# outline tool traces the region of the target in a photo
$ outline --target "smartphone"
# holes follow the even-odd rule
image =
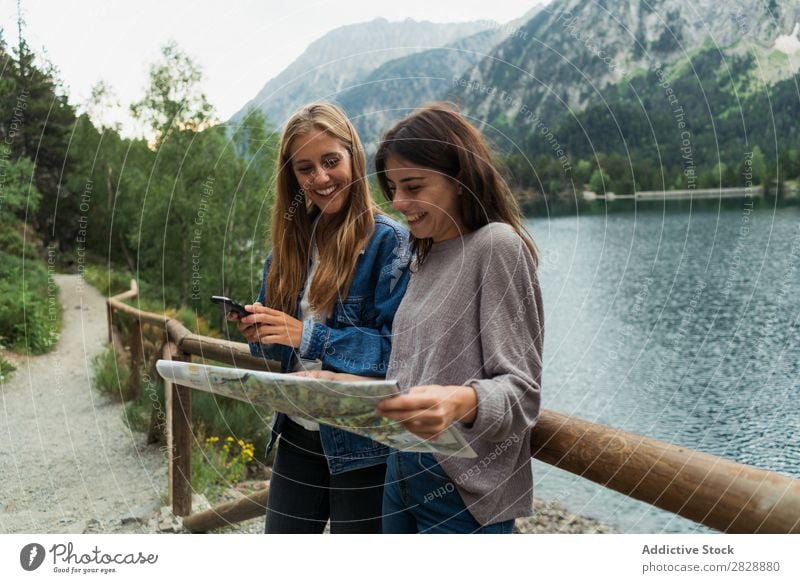
[[[228,313],[232,312],[238,315],[240,319],[252,313],[246,311],[243,305],[225,296],[211,296],[211,301],[221,306],[227,315]]]

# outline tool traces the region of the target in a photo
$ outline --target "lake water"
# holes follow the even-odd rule
[[[666,211],[655,204],[631,213],[530,220],[529,225],[542,254],[540,273],[546,317],[543,407],[794,477],[800,477],[800,216],[800,208],[754,210],[743,200],[740,208],[712,211]],[[694,523],[626,497],[535,460],[535,496],[562,501],[572,512],[598,518],[623,533],[709,532]]]

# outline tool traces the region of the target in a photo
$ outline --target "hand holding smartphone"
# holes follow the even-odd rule
[[[224,311],[226,316],[231,313],[236,314],[239,320],[240,319],[250,314],[244,307],[243,305],[225,296],[211,296],[211,301],[221,306]]]

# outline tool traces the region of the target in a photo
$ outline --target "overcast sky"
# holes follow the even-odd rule
[[[174,39],[202,67],[204,74],[203,88],[221,120],[227,119],[257,93],[265,83],[298,57],[310,43],[337,27],[381,17],[394,21],[410,18],[440,22],[490,20],[501,24],[520,16],[542,0],[407,0],[384,2],[374,0],[330,1],[298,0],[230,0],[226,1],[102,0],[23,0],[24,33],[31,47],[38,53],[45,51],[49,60],[57,66],[72,103],[80,105],[88,98],[92,86],[102,79],[111,86],[122,105],[115,121],[125,121],[128,105],[141,97],[150,64],[158,58],[160,48],[169,39]],[[17,0],[0,0],[0,21],[7,43],[14,46],[17,41]]]

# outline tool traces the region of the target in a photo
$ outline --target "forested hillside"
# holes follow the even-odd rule
[[[577,190],[589,183],[593,190],[623,194],[635,191],[744,186],[746,179],[756,185],[776,185],[782,194],[786,182],[800,178],[800,150],[795,142],[800,116],[795,77],[767,84],[759,77],[756,59],[752,54],[726,55],[713,47],[707,47],[683,61],[670,66],[641,72],[628,81],[606,89],[606,100],[547,122],[532,115],[533,126],[546,127],[547,131],[525,131],[500,125],[518,149],[506,147],[509,165],[519,185],[552,195],[573,196],[572,183]],[[557,144],[566,158],[560,160],[553,143]]]
[[[174,43],[164,47],[159,61],[151,65],[149,83],[131,112],[149,128],[153,140],[123,138],[117,128],[94,125],[109,95],[109,88],[99,84],[90,103],[72,104],[61,86],[57,72],[42,56],[31,53],[24,41],[13,49],[0,42],[0,131],[2,194],[0,198],[0,262],[3,275],[0,292],[0,342],[9,347],[45,350],[56,333],[43,324],[42,338],[30,335],[40,318],[49,323],[48,305],[57,305],[57,287],[48,284],[47,269],[85,272],[107,292],[133,275],[141,282],[154,310],[183,306],[221,326],[220,311],[207,300],[211,294],[227,294],[246,300],[254,298],[267,245],[270,186],[274,163],[275,139],[259,112],[251,114],[232,137],[221,126],[201,90],[202,73]]]

